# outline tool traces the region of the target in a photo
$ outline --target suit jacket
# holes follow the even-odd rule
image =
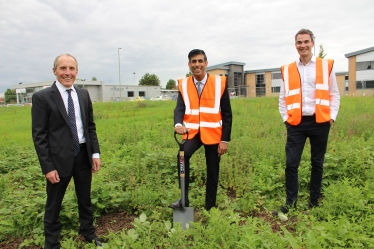
[[[220,106],[222,118],[222,136],[221,141],[227,141],[227,142],[231,140],[232,118],[232,113],[230,101],[230,97],[227,88],[227,81],[226,83],[225,90],[220,100]],[[176,107],[174,111],[174,125],[179,124],[177,123],[183,124],[183,120],[185,112],[186,107],[181,93],[179,92],[178,94],[177,103]],[[207,77],[210,77],[209,73]],[[192,77],[194,76],[190,76],[188,77]]]
[[[55,83],[50,87],[42,90],[33,94],[32,101],[32,135],[35,149],[44,175],[51,171],[56,170],[61,177],[68,176],[70,173],[74,163],[73,140],[72,133],[70,128],[68,115],[61,95]],[[78,96],[84,130],[84,134],[86,141],[86,146],[90,163],[92,165],[92,153],[100,153],[98,141],[96,133],[96,126],[93,119],[93,112],[91,99],[87,90],[74,86]]]

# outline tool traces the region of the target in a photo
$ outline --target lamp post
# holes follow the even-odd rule
[[[121,100],[121,85],[120,70],[120,57],[119,50],[122,48],[118,48],[118,56],[119,70],[119,78],[120,90],[119,88],[120,92],[120,102]]]
[[[133,72],[134,76],[134,87],[135,85],[135,72]]]

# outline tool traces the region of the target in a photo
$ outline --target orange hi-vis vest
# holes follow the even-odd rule
[[[220,108],[220,99],[224,92],[226,85],[226,76],[221,76],[209,75],[204,87],[199,98],[197,90],[192,76],[179,80],[179,90],[184,100],[185,106],[185,113],[183,123],[189,132],[188,139],[192,139],[200,131],[200,137],[203,144],[216,144],[220,143],[222,134],[222,118]],[[184,135],[182,139],[186,139],[186,135]]]
[[[300,75],[297,66],[296,62],[281,67],[282,75],[285,86],[284,85],[285,94],[286,106],[287,104],[288,117],[287,122],[292,125],[298,125],[301,121],[302,113],[301,109],[302,105],[302,101],[301,82]],[[318,58],[316,58],[316,90],[315,94],[316,104],[315,110],[316,120],[317,123],[322,123],[327,122],[331,120],[330,111],[330,106],[329,81],[330,77],[329,77],[333,67],[333,60],[329,60]]]

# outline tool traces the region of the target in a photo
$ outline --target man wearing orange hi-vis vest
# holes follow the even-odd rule
[[[286,154],[286,166],[285,170],[286,184],[286,204],[272,213],[277,216],[279,212],[287,213],[291,207],[296,207],[298,192],[298,169],[305,143],[307,138],[309,138],[311,149],[311,163],[310,194],[308,206],[310,208],[317,206],[321,191],[324,158],[326,151],[330,127],[335,121],[338,113],[340,102],[340,95],[338,89],[335,73],[333,67],[333,60],[324,59],[313,56],[311,49],[314,47],[314,35],[310,30],[302,29],[295,35],[295,46],[299,54],[299,59],[292,63],[281,67],[283,83],[281,87],[279,98],[279,110],[282,118],[287,130],[287,139],[285,148]]]
[[[216,206],[216,198],[218,183],[220,156],[226,153],[228,148],[228,142],[230,141],[232,122],[232,114],[229,94],[227,88],[227,82],[225,76],[210,75],[205,72],[208,63],[206,55],[204,51],[199,49],[193,49],[188,55],[189,60],[188,65],[192,75],[178,81],[179,92],[176,107],[174,111],[174,118],[175,132],[179,134],[184,134],[183,139],[187,138],[186,133],[188,130],[188,138],[184,145],[185,181],[185,206],[189,207],[188,191],[190,180],[190,166],[189,162],[192,155],[203,145],[205,150],[206,163],[207,169],[206,190],[205,209],[208,210]],[[181,208],[182,204],[181,198],[168,206],[174,209]],[[177,166],[179,174],[179,153]]]

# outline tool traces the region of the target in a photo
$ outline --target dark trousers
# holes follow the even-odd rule
[[[80,228],[79,233],[83,235],[88,240],[92,240],[95,236],[95,229],[93,225],[93,217],[91,200],[90,196],[92,179],[91,166],[88,159],[87,151],[84,144],[79,153],[74,159],[74,164],[70,175],[66,177],[60,177],[60,182],[52,185],[47,179],[47,199],[45,211],[44,222],[45,244],[45,248],[51,249],[60,248],[58,237],[61,231],[61,225],[59,216],[62,202],[66,189],[72,177],[74,178],[75,191],[77,196],[79,213]]]
[[[206,190],[205,209],[210,210],[211,208],[216,206],[216,198],[218,185],[220,157],[219,157],[217,152],[218,148],[218,144],[213,145],[204,145],[206,161],[207,171]],[[196,150],[198,150],[203,144],[200,138],[199,132],[194,138],[187,140],[184,145],[185,161],[185,183],[186,203],[188,200],[188,194],[190,175],[190,159]],[[179,154],[178,152],[177,160],[178,175],[179,177]]]
[[[309,138],[311,147],[311,163],[310,192],[310,199],[315,200],[319,198],[321,190],[324,158],[326,152],[329,132],[330,128],[330,122],[322,123],[316,123],[315,116],[303,116],[300,124],[294,127],[286,122],[287,132],[287,140],[285,149],[286,151],[286,167],[285,171],[286,177],[286,204],[296,204],[298,193],[298,169],[305,143],[307,138]]]

